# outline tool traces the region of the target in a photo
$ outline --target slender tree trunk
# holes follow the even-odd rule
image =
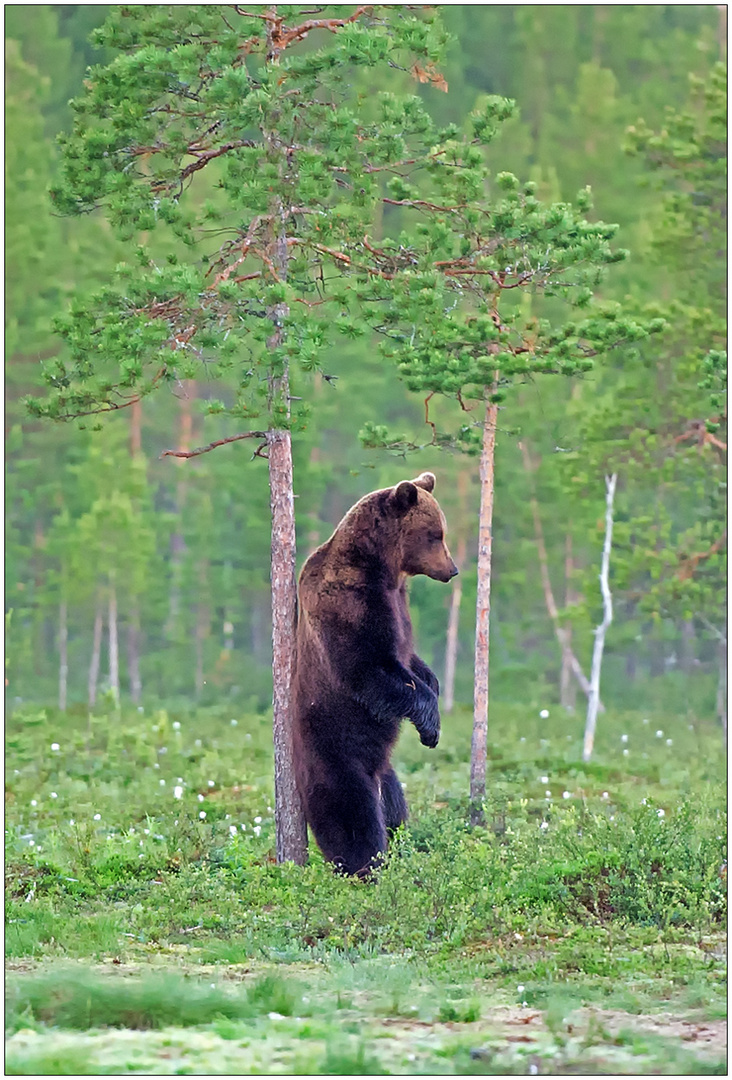
[[[492,541],[492,521],[493,517],[495,448],[498,406],[490,401],[493,388],[486,388],[486,407],[480,468],[480,483],[481,493],[478,542],[476,624],[474,679],[474,711],[471,750],[470,783],[471,823],[481,824],[484,816],[482,805],[486,792],[488,704],[489,700],[489,659]]]
[[[587,679],[576,656],[570,646],[571,632],[566,628],[561,626],[548,569],[548,559],[539,510],[533,484],[533,466],[527,445],[520,441],[519,446],[521,450],[525,469],[529,478],[531,493],[530,498],[543,592],[548,613],[552,621],[561,651],[563,663],[571,672],[588,699],[591,691],[590,683]],[[599,701],[598,706],[599,711],[604,711],[604,705]]]
[[[453,581],[446,639],[446,651],[443,695],[443,709],[444,713],[450,713],[454,706],[454,693],[458,640],[459,621],[462,596],[462,579],[460,575]],[[461,573],[465,563],[466,551],[466,541],[463,534],[458,539],[456,554],[456,565]]]
[[[133,402],[130,408],[130,453],[133,458],[142,452],[142,402],[139,400]]]
[[[59,692],[58,699],[60,711],[65,711],[67,706],[68,668],[68,634],[67,603],[64,598],[59,605]]]
[[[88,678],[88,704],[90,710],[95,706],[97,692],[102,638],[103,620],[101,597],[97,597],[93,634],[93,645]]]
[[[595,639],[593,651],[587,714],[584,738],[583,761],[589,761],[593,751],[596,721],[599,703],[599,690],[602,659],[606,634],[613,618],[612,597],[609,586],[609,566],[612,541],[614,497],[617,479],[617,473],[605,477],[606,489],[606,514],[605,535],[599,579],[603,601],[603,620],[595,631]]]
[[[118,622],[116,585],[111,581],[109,596],[108,621],[109,647],[109,675],[110,687],[114,696],[115,704],[118,705],[120,700],[119,667]]]
[[[292,680],[294,671],[297,600],[296,585],[296,548],[291,434],[287,426],[290,414],[289,375],[286,361],[282,360],[282,366],[268,378],[270,429],[267,435],[271,514],[271,562],[273,673],[273,725],[275,800],[276,852],[277,862],[291,861],[301,865],[307,861],[307,826],[295,779],[292,727]],[[281,196],[277,195],[271,201],[270,255],[274,277],[284,284],[288,272],[287,213]],[[286,182],[287,152],[280,140],[275,117],[269,117],[269,130],[263,132],[269,159],[276,164],[281,185]],[[267,343],[269,351],[277,350],[285,340],[284,322],[288,314],[287,304],[279,303],[267,312],[275,329]],[[277,66],[281,47],[274,37],[274,18],[267,22],[267,62]],[[278,415],[286,422],[281,426],[274,426]],[[273,17],[278,9],[274,6],[268,10]]]
[[[130,618],[127,629],[127,662],[131,699],[134,704],[139,704],[142,696],[142,684],[140,672],[140,620],[139,601],[135,599],[132,605]]]

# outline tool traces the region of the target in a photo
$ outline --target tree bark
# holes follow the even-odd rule
[[[606,491],[606,504],[605,535],[599,579],[603,601],[603,619],[600,625],[596,628],[590,680],[590,689],[584,738],[583,757],[584,762],[589,761],[593,751],[596,721],[599,703],[600,674],[606,633],[613,619],[612,597],[609,586],[609,566],[612,541],[614,497],[617,479],[617,473],[605,477]]]
[[[492,526],[494,499],[494,474],[496,433],[498,406],[490,401],[494,388],[486,388],[486,407],[480,468],[480,485],[481,493],[478,542],[476,624],[474,677],[474,710],[471,749],[470,782],[471,824],[481,824],[484,817],[482,804],[486,793],[488,704],[489,700],[489,659],[492,541]]]
[[[170,587],[168,616],[165,628],[165,635],[170,638],[175,635],[180,613],[183,566],[186,547],[183,532],[183,513],[186,501],[187,483],[187,475],[185,469],[181,469],[176,487],[175,510],[177,517],[175,529],[170,538]],[[182,395],[179,399],[179,425],[178,448],[187,451],[193,443],[193,428],[192,403],[196,396],[196,383],[191,380],[184,380],[182,386]],[[182,458],[174,458],[182,466],[186,460]]]
[[[140,672],[140,620],[139,603],[136,598],[133,603],[130,618],[127,629],[127,663],[131,700],[136,705],[140,703],[142,695],[142,684]]]
[[[96,607],[93,634],[93,645],[88,678],[88,703],[90,711],[94,706],[96,702],[102,638],[103,620],[101,598],[98,596]]]
[[[290,409],[289,374],[286,359],[271,367],[268,388],[270,428],[267,434],[271,515],[271,563],[273,674],[273,721],[276,851],[278,864],[288,860],[300,865],[307,861],[307,826],[295,779],[292,727],[292,682],[295,660],[295,638],[297,607],[296,578],[296,547],[291,434],[287,426],[276,426],[277,415],[289,422]],[[287,217],[282,197],[278,194],[271,200],[270,257],[274,277],[281,283],[286,282],[288,270]],[[263,130],[268,157],[276,164],[281,186],[286,180],[287,154],[276,128],[276,117],[269,117],[267,130]],[[274,330],[266,345],[272,353],[285,341],[284,323],[289,312],[286,303],[278,303],[267,311]],[[274,34],[276,9],[275,5],[268,10],[273,17],[267,21],[267,63],[278,65],[281,47]]]
[[[119,666],[118,627],[116,585],[111,581],[109,596],[108,621],[109,647],[109,674],[110,688],[114,696],[115,704],[118,705],[120,699]]]
[[[59,604],[59,692],[58,699],[60,711],[65,711],[67,706],[68,670],[68,632],[67,603],[64,598]]]

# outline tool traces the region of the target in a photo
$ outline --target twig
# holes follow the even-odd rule
[[[196,448],[190,451],[185,451],[165,450],[160,454],[160,458],[168,456],[186,459],[197,456],[210,451],[222,445],[245,439],[254,438],[259,438],[266,439],[266,433],[259,431],[252,431],[238,434],[214,441],[208,445]]]

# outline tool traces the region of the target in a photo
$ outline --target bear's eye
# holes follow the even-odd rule
[[[441,533],[433,533],[429,535],[429,539],[431,543],[441,543],[443,538]]]

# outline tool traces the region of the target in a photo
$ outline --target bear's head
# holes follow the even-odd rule
[[[432,473],[426,472],[411,481],[403,481],[390,490],[389,499],[393,512],[399,520],[400,560],[400,570],[410,576],[422,574],[439,581],[447,582],[459,572],[451,556],[445,541],[446,519],[432,493],[436,480]]]

